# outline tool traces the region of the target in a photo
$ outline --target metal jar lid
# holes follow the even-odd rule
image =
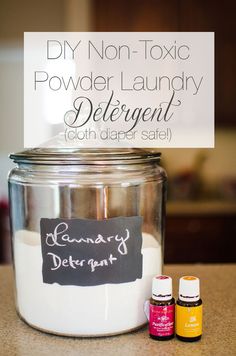
[[[94,149],[66,148],[59,149],[61,148],[52,149],[54,148],[33,148],[17,153],[10,154],[10,158],[16,163],[34,164],[53,165],[106,165],[129,164],[138,164],[150,162],[160,162],[161,153],[159,152],[136,148],[114,149]]]

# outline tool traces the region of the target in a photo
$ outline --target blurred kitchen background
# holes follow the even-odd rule
[[[235,24],[236,2],[232,0],[217,1],[211,0],[123,0],[116,1],[105,0],[0,0],[0,148],[0,263],[8,263],[11,259],[8,211],[7,184],[7,173],[13,165],[7,157],[10,152],[22,150],[23,146],[23,31],[215,31],[215,108],[216,126],[215,149],[162,149],[163,159],[162,163],[167,170],[169,177],[165,249],[165,263],[204,262],[236,262],[236,118],[235,91],[236,72],[235,68],[236,48],[236,37]]]

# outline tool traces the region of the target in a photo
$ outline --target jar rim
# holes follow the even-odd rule
[[[161,158],[161,153],[154,150],[135,148],[125,148],[117,149],[119,148],[109,149],[93,148],[89,149],[73,148],[62,149],[58,148],[56,149],[48,148],[34,148],[16,153],[12,153],[8,156],[16,163],[34,164],[55,165],[102,165],[135,164],[153,162],[159,162]]]

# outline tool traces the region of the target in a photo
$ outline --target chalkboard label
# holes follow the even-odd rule
[[[142,242],[142,217],[136,216],[132,217],[119,217],[103,220],[81,219],[63,219],[59,218],[53,219],[41,218],[40,222],[42,255],[43,261],[42,270],[43,282],[48,284],[57,283],[61,285],[92,286],[110,283],[116,284],[121,283],[131,282],[142,277],[142,256],[141,252]]]

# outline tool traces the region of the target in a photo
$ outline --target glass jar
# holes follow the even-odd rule
[[[154,275],[162,273],[163,256],[163,234],[165,207],[166,177],[164,169],[159,166],[160,154],[138,149],[106,150],[61,149],[37,148],[14,154],[10,156],[18,166],[9,173],[9,188],[14,265],[15,275],[17,311],[22,319],[30,325],[43,331],[57,334],[73,336],[101,336],[128,332],[144,325],[146,321],[143,304],[150,296],[152,279]]]

